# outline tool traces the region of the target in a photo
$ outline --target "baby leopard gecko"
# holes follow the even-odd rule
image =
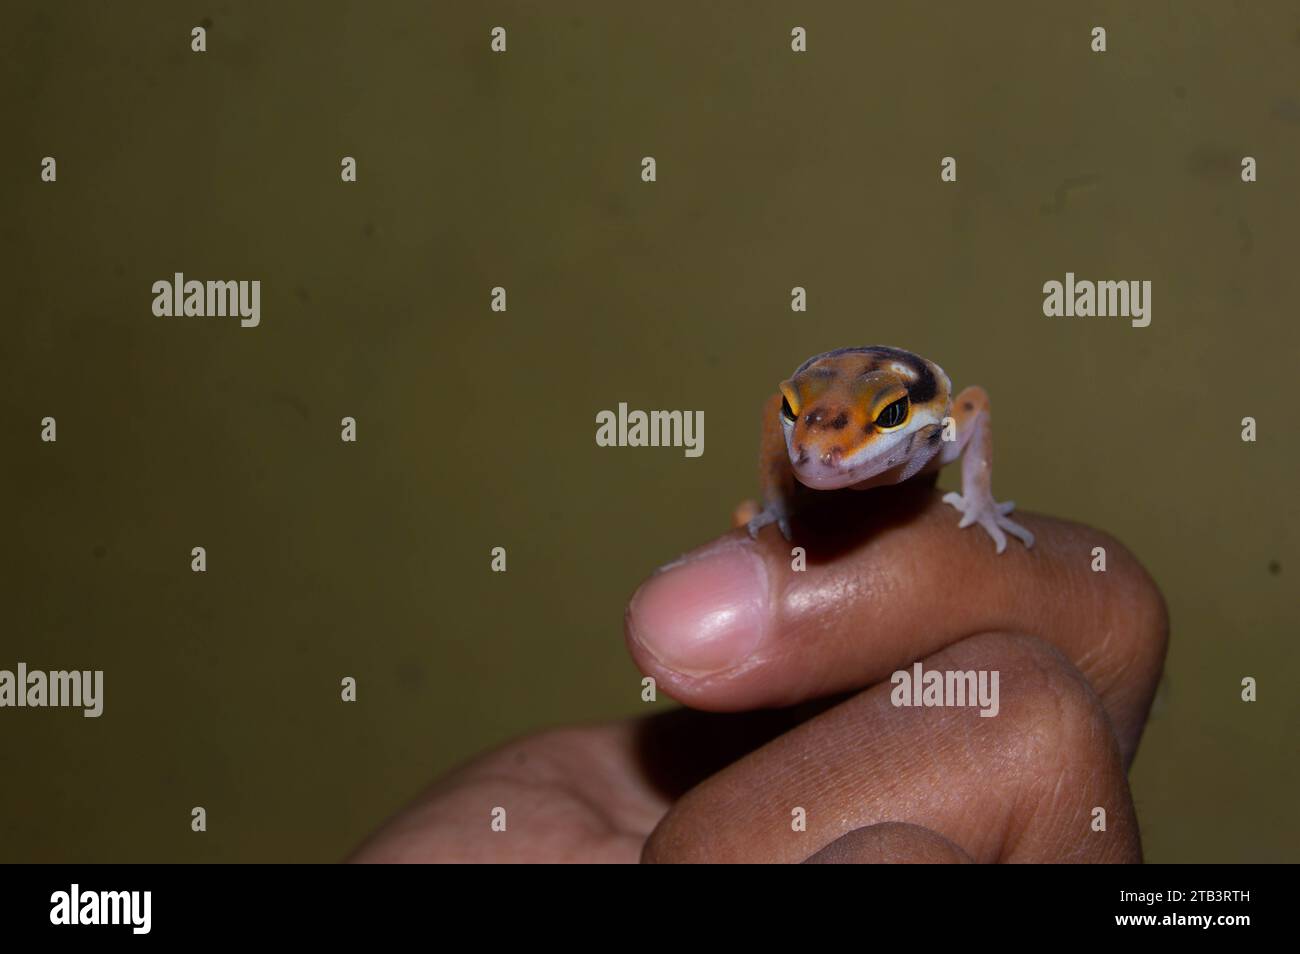
[[[1005,530],[1021,540],[1027,548],[1033,546],[1034,534],[1010,519],[1014,502],[996,503],[991,492],[991,429],[989,395],[977,385],[965,389],[953,399],[951,381],[939,365],[905,350],[879,346],[836,349],[805,361],[765,405],[760,465],[765,507],[760,513],[752,504],[738,511],[738,520],[747,522],[750,535],[775,522],[788,541],[799,484],[819,491],[849,487],[860,489],[898,483],[962,458],[962,493],[948,493],[942,499],[962,513],[959,528],[978,524],[992,537],[998,554],[1006,548]],[[944,440],[945,419],[951,417],[948,440]]]

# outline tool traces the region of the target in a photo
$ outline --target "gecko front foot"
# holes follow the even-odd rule
[[[1014,510],[1015,502],[996,503],[990,495],[974,498],[972,502],[959,493],[949,492],[942,500],[964,514],[958,526],[963,529],[977,523],[988,533],[995,543],[996,553],[1001,554],[1006,548],[1005,530],[1021,540],[1028,549],[1034,545],[1034,534],[1006,516]]]
[[[758,531],[768,525],[776,523],[787,542],[793,538],[788,514],[783,509],[774,507],[770,505],[747,522],[748,533],[752,539],[757,539]]]

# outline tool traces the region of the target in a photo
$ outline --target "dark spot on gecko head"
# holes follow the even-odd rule
[[[938,392],[938,384],[928,365],[922,361],[912,361],[911,364],[917,372],[917,380],[908,385],[908,394],[910,401],[914,404],[919,404],[931,401]]]
[[[805,411],[799,420],[808,430],[842,430],[849,425],[850,418],[848,411],[840,408],[827,409],[823,405]]]
[[[908,397],[913,404],[930,402],[938,392],[938,384],[928,362],[918,356],[899,349],[881,346],[865,349],[871,355],[873,366],[878,368],[882,363],[891,362],[901,364],[912,371],[915,379],[907,384]]]
[[[963,406],[964,410],[969,411],[974,410],[974,404],[970,401],[964,401]]]
[[[851,354],[861,355],[870,360],[875,360],[878,356],[887,358],[895,354],[900,355],[906,355],[907,353],[890,348],[877,346],[857,346],[836,349],[811,357],[802,363],[794,373],[794,377],[802,374],[824,360]],[[817,372],[822,372],[823,368],[817,368]],[[832,376],[836,373],[832,371]]]
[[[942,438],[942,427],[936,427],[927,438],[928,443],[932,445],[939,443]]]

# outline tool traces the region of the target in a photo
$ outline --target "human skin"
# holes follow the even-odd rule
[[[350,859],[361,862],[1132,862],[1141,860],[1140,840],[1127,777],[1164,662],[1168,625],[1165,604],[1152,579],[1120,543],[1098,530],[1058,519],[1022,513],[1038,545],[995,556],[986,536],[959,528],[933,486],[907,484],[863,493],[847,491],[796,521],[793,545],[770,527],[755,540],[736,530],[673,562],[642,584],[628,604],[624,638],[637,667],[687,708],[640,718],[538,732],[471,760],[437,782],[368,839]],[[1000,680],[1000,711],[987,719],[975,708],[917,708],[892,705],[890,675],[919,660],[926,669],[997,670]],[[807,548],[806,570],[792,570],[791,546]],[[491,811],[507,808],[507,831],[491,831]],[[1094,572],[1094,547],[1106,549],[1106,571]],[[1097,807],[1105,810],[1105,831],[1096,830]],[[791,823],[803,808],[804,831]]]

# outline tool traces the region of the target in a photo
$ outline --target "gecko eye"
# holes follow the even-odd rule
[[[909,409],[909,402],[906,396],[885,407],[876,418],[875,424],[882,429],[888,429],[897,427],[903,424],[907,418]]]
[[[781,412],[782,418],[788,423],[793,424],[796,420],[797,416],[791,406],[787,398],[783,397]]]

